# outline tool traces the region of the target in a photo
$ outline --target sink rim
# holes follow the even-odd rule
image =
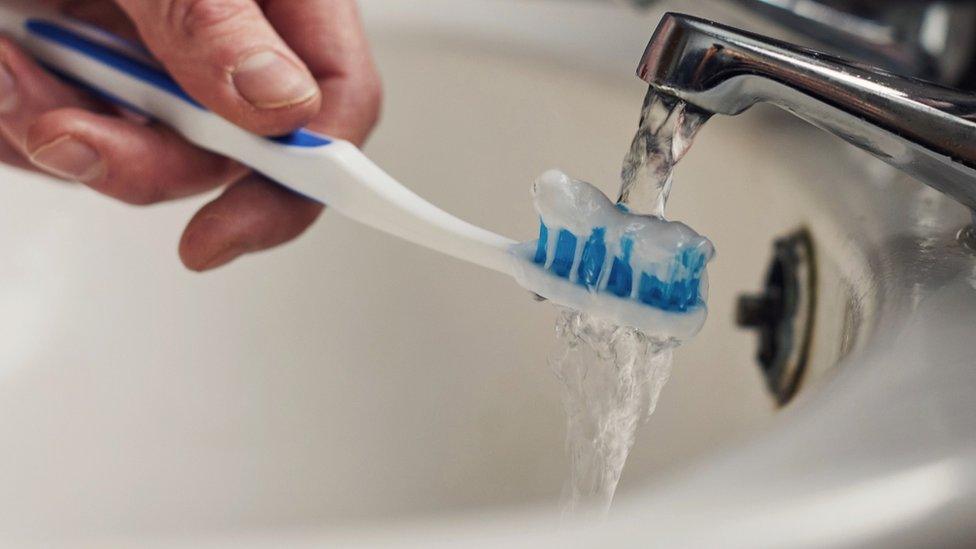
[[[607,525],[584,532],[558,531],[551,526],[552,510],[536,507],[501,510],[476,516],[438,516],[394,526],[366,536],[358,528],[329,532],[277,531],[273,534],[255,534],[249,545],[257,547],[280,545],[284,536],[296,546],[323,544],[340,540],[348,544],[409,546],[430,540],[433,536],[471,546],[478,537],[483,545],[501,540],[533,546],[571,541],[581,545],[585,540],[631,544],[641,535],[660,543],[689,541],[685,533],[651,528],[669,523],[700,526],[723,516],[729,509],[716,504],[707,509],[696,504],[696,493],[708,479],[731,479],[730,472],[748,463],[753,470],[764,457],[755,450],[784,442],[811,444],[816,441],[795,439],[787,425],[796,422],[812,422],[835,403],[825,396],[838,387],[847,387],[853,398],[869,393],[875,378],[885,369],[873,368],[868,374],[859,374],[862,364],[892,360],[885,346],[893,344],[887,336],[909,328],[911,312],[910,301],[891,298],[898,303],[878,307],[877,321],[863,345],[823,387],[805,397],[771,428],[741,446],[702,459],[685,474],[656,485],[647,485],[640,493],[622,502]],[[618,33],[636,36],[649,31],[643,19],[633,18],[619,7],[580,3],[570,8],[553,1],[526,4],[513,0],[424,0],[426,9],[393,0],[364,0],[363,9],[369,26],[376,28],[410,26],[410,32],[454,33],[460,36],[472,33],[487,41],[518,41],[518,47],[551,56],[575,52],[574,63],[592,63],[591,70],[617,72],[620,66],[632,70],[622,53],[624,40],[610,41],[586,31],[596,18],[626,27]],[[958,469],[958,461],[972,448],[961,448],[952,455],[932,454],[929,461],[907,466],[892,474],[906,473],[917,487],[919,478],[926,480]],[[755,519],[773,506],[788,510],[795,507],[796,490],[765,494],[738,493],[722,502],[749,501],[757,507],[749,513],[737,516]],[[566,15],[572,38],[554,32],[539,37],[531,25],[512,28],[511,17],[532,21]],[[906,235],[893,223],[884,234],[874,235],[878,249],[868,246],[862,261],[873,269],[885,258],[872,257],[872,252],[884,256],[888,240]],[[723,522],[703,538],[730,543],[749,539],[745,530]],[[242,539],[204,536],[185,539],[185,543],[240,546]],[[895,264],[889,292],[901,292],[912,280],[912,273],[905,273]],[[944,499],[933,499],[914,510],[908,520],[917,520],[937,506],[944,504]],[[912,184],[900,185],[898,202],[914,201]],[[771,535],[762,540],[752,539],[754,546],[772,546],[783,539]],[[947,324],[972,322],[972,317],[953,316],[941,320]],[[920,288],[925,295],[939,297],[944,288]],[[851,238],[840,229],[830,240],[840,242]],[[857,539],[838,537],[829,543],[843,546]],[[930,234],[943,235],[949,225],[938,225]],[[778,524],[779,532],[789,532],[790,522]],[[886,296],[881,288],[869,305]],[[686,512],[700,513],[696,521],[689,521]],[[797,514],[795,524],[802,525],[804,516]],[[914,466],[922,473],[911,477]],[[814,494],[816,486],[806,486]],[[738,483],[749,479],[739,476]]]

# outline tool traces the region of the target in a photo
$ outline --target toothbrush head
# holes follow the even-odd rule
[[[615,205],[600,191],[587,183],[574,180],[560,172],[550,171],[543,175],[533,186],[534,203],[542,221],[538,240],[518,245],[512,250],[518,260],[517,279],[522,286],[555,303],[606,318],[618,324],[635,327],[654,337],[684,339],[700,331],[706,315],[707,263],[715,255],[712,244],[686,225],[652,216],[630,214],[624,207]]]

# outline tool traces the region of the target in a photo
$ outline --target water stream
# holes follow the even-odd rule
[[[630,149],[624,159],[621,174],[621,187],[618,202],[626,205],[631,212],[648,214],[664,217],[666,204],[671,190],[674,168],[691,146],[695,136],[711,115],[673,97],[658,94],[651,88],[644,100],[639,126]]]
[[[622,327],[582,312],[565,309],[559,312],[556,324],[557,347],[550,355],[550,365],[562,386],[562,398],[567,417],[567,447],[571,470],[563,490],[562,507],[565,518],[586,515],[605,516],[609,509],[628,455],[636,439],[637,428],[654,411],[661,391],[671,375],[673,351],[682,342],[669,333],[646,334],[634,328]],[[650,90],[644,101],[638,130],[623,163],[619,203],[627,207],[629,211],[663,217],[672,182],[673,168],[689,148],[697,132],[708,119],[708,115],[676,99],[659,95]]]

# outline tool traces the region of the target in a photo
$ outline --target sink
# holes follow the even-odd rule
[[[711,268],[710,319],[700,336],[677,352],[674,374],[653,417],[641,429],[607,524],[558,526],[555,511],[568,464],[563,452],[564,423],[557,384],[546,364],[556,313],[501,276],[390,238],[330,213],[297,242],[203,276],[184,271],[174,252],[181,228],[205,197],[143,209],[116,204],[84,188],[5,168],[0,171],[0,311],[0,438],[0,530],[8,539],[56,544],[242,546],[464,545],[617,546],[913,546],[913,540],[960,542],[976,535],[965,519],[976,511],[976,416],[973,330],[976,326],[976,261],[953,238],[968,218],[962,207],[783,112],[759,107],[741,116],[711,120],[678,170],[669,214],[714,239],[719,255]],[[620,162],[635,129],[645,87],[631,72],[661,12],[638,13],[597,2],[490,0],[363,0],[362,6],[387,89],[385,116],[366,152],[400,180],[447,211],[513,238],[531,239],[537,227],[528,188],[535,176],[554,166],[615,193]],[[757,336],[735,326],[736,297],[761,289],[774,240],[799,228],[810,231],[816,252],[817,305],[807,366],[797,398],[782,409],[768,392],[756,360]]]

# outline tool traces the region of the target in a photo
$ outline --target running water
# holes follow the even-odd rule
[[[582,312],[563,309],[556,320],[558,348],[550,357],[550,363],[563,388],[563,402],[567,417],[567,448],[571,465],[570,475],[565,484],[562,499],[564,517],[577,517],[590,512],[601,518],[608,512],[627,457],[634,443],[638,424],[653,412],[662,388],[670,378],[674,341],[650,337],[633,328],[621,327]]]
[[[683,342],[668,333],[646,334],[634,328],[622,327],[582,312],[565,309],[559,312],[556,324],[557,348],[550,356],[550,365],[563,387],[562,398],[567,417],[567,447],[572,471],[563,489],[562,506],[564,517],[577,517],[587,514],[606,517],[628,455],[635,441],[638,425],[653,413],[662,389],[671,375],[673,350]],[[684,156],[708,115],[676,99],[659,95],[650,89],[643,106],[639,127],[630,150],[623,163],[619,203],[630,211],[663,217],[671,186],[673,166]]]
[[[673,169],[689,149],[695,136],[711,115],[671,96],[657,94],[653,89],[649,89],[644,101],[638,130],[632,142],[631,148],[624,160],[621,175],[621,189],[618,202],[627,206],[632,213],[645,213],[663,218],[672,183]]]

